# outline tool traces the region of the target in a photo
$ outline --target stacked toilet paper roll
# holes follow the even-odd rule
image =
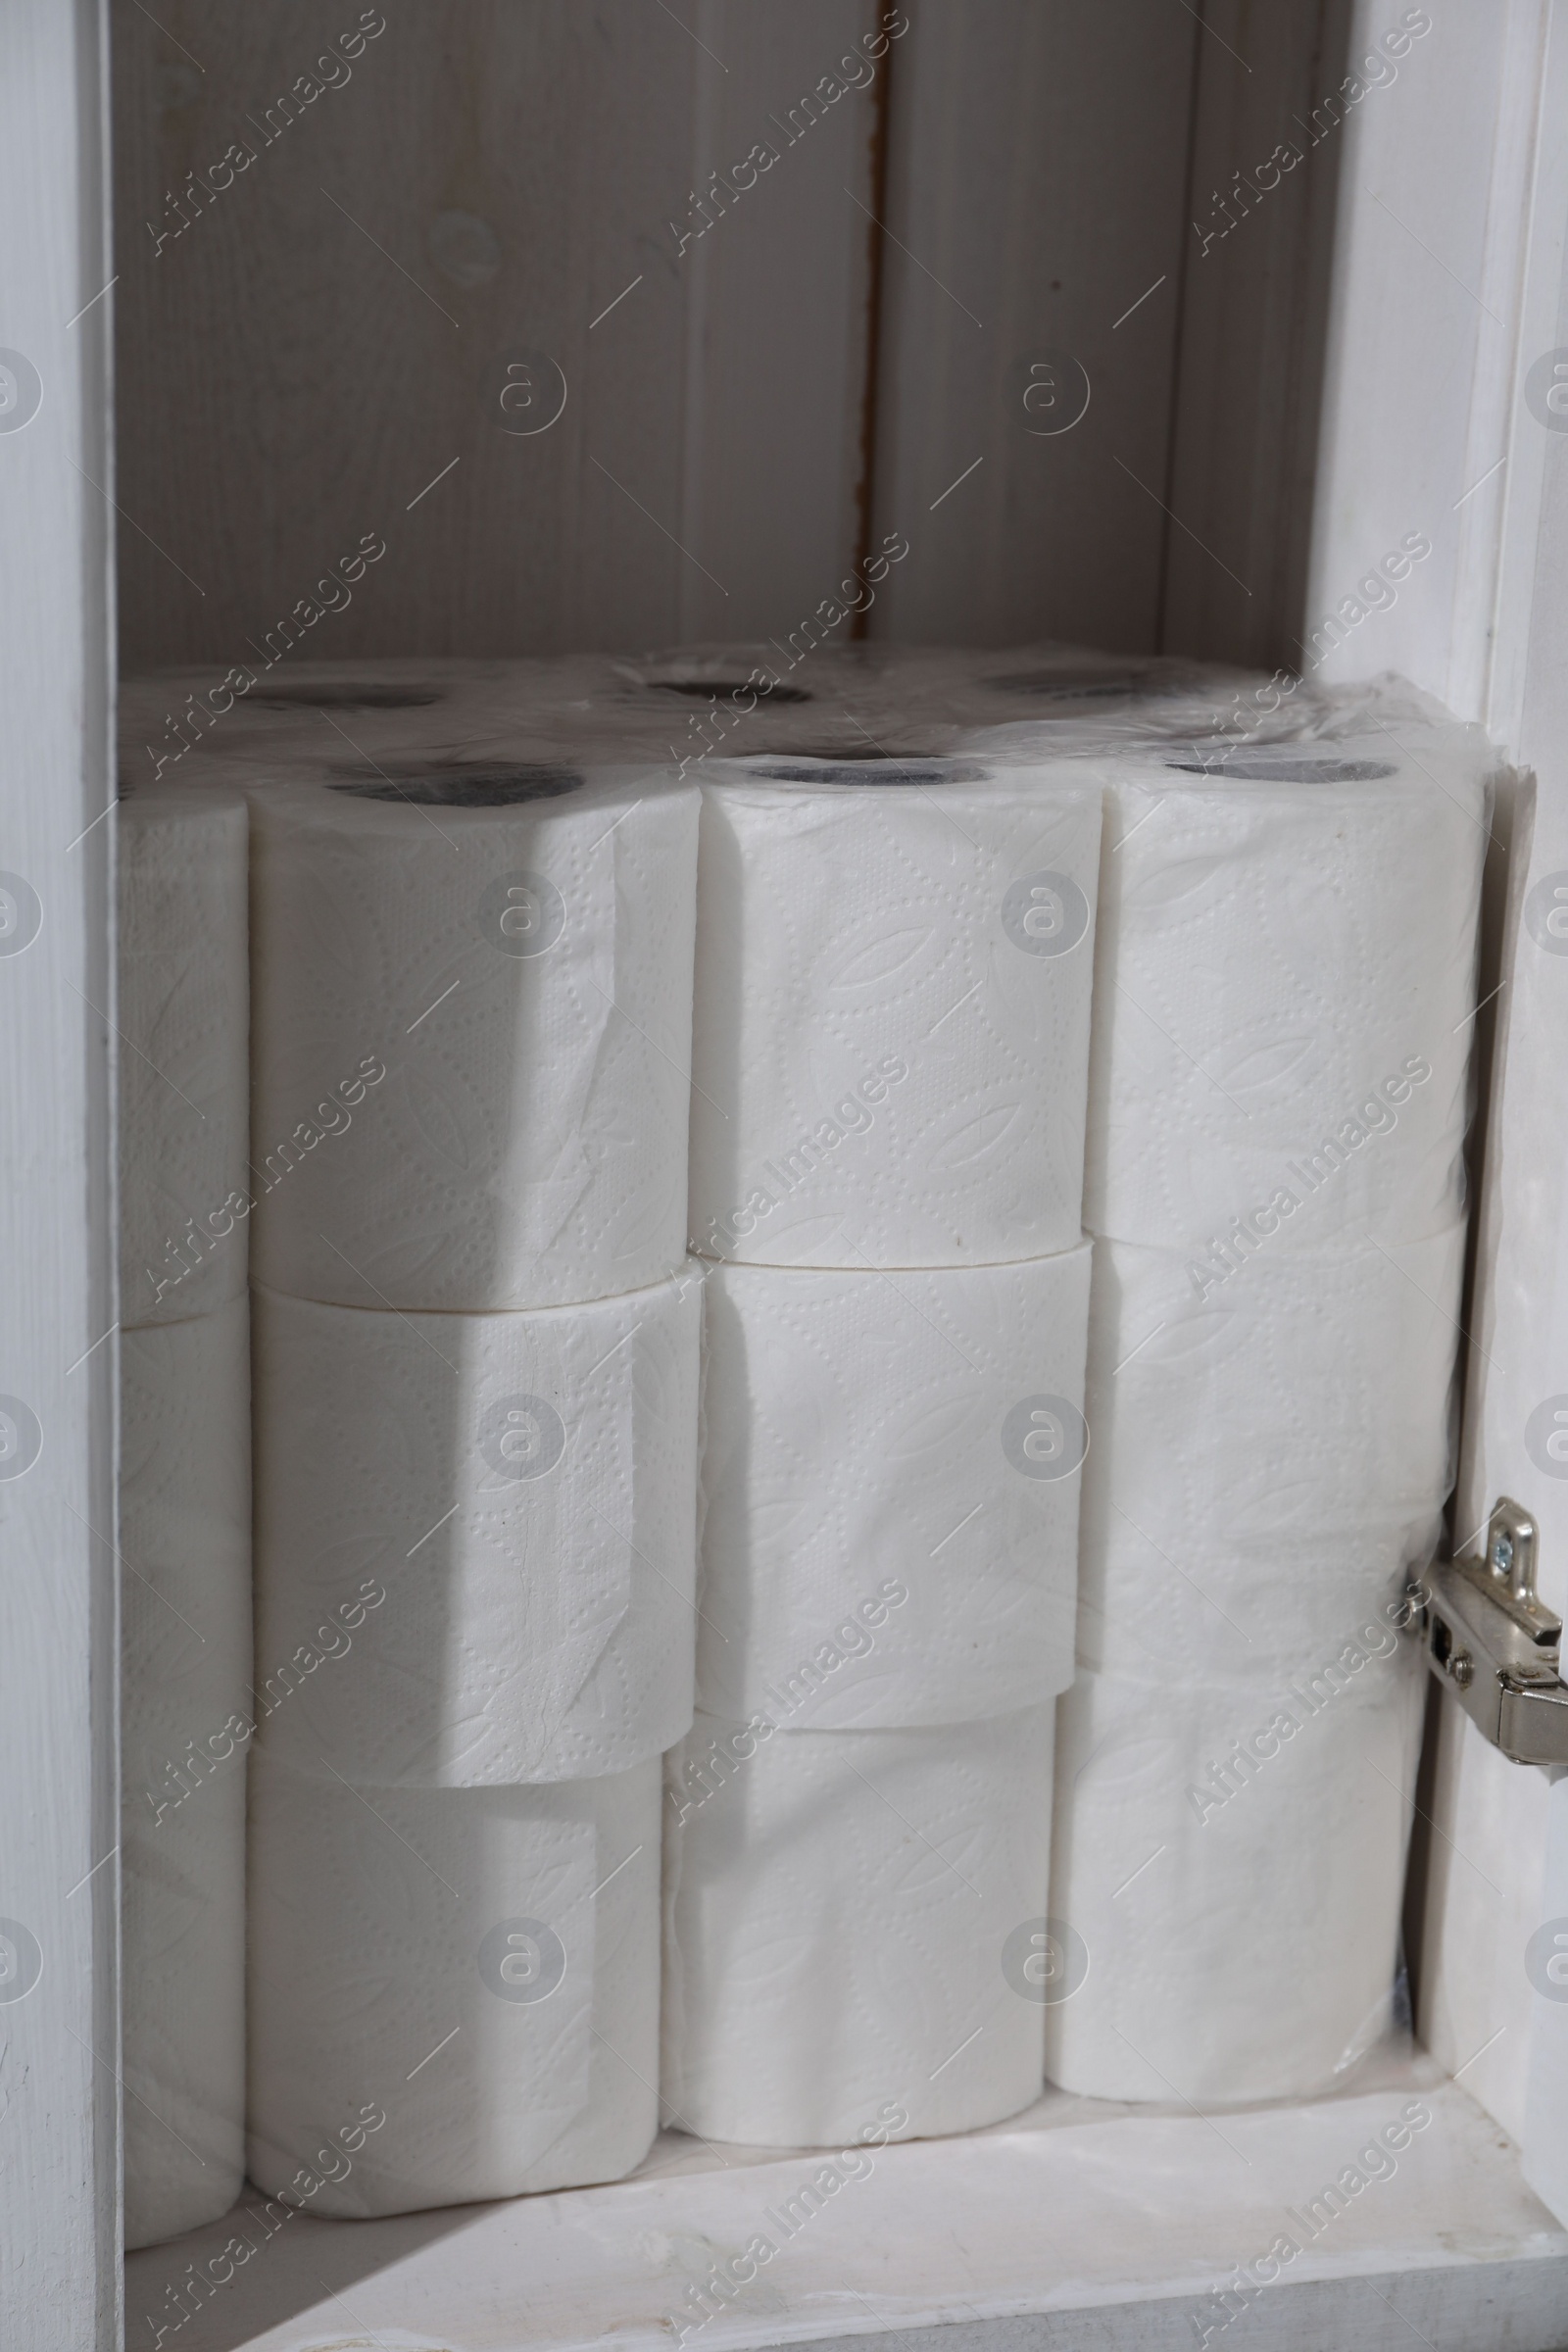
[[[704,787],[692,1128],[692,1235],[703,1251],[737,1262],[853,1267],[1003,1263],[1073,1248],[1079,1239],[1095,885],[1100,830],[1099,789],[966,760],[859,763],[773,758],[730,766]]]
[[[962,2131],[995,2121],[1031,2101],[1041,2087],[1043,2009],[1021,1968],[1046,1908],[1054,1708],[1050,1703],[999,1717],[934,1727],[794,1734],[763,1719],[728,1724],[700,1714],[685,1746],[670,1759],[666,1789],[666,1973],[662,2095],[675,2124],[704,2135],[760,2145],[841,2144],[881,2120],[894,2137]]]
[[[708,1280],[703,1619],[699,1631],[699,1701],[708,1712],[743,1721],[756,1714],[812,1730],[931,1726],[1027,1707],[1063,1690],[1072,1677],[1078,1477],[1086,1437],[1081,1405],[1091,1253],[1084,1248],[1011,1264],[881,1272],[716,1265]]]
[[[337,776],[270,783],[254,793],[255,1041],[254,1121],[262,1182],[255,1245],[258,1277],[284,1293],[354,1306],[473,1311],[571,1302],[645,1287],[682,1261],[697,795],[642,767],[608,771],[558,766],[465,770],[404,761],[367,784]]]
[[[1048,2073],[1065,2086],[1136,2101],[1222,2104],[1298,2096],[1330,2088],[1385,2033],[1397,1959],[1399,1907],[1426,1677],[1393,1614],[1378,1606],[1349,1610],[1285,1672],[1184,1687],[1097,1672],[1083,1675],[1059,1707],[1052,1912],[1058,1950],[1076,1954],[1047,2006]]]
[[[360,2218],[617,2178],[643,2156],[657,2127],[660,1759],[655,1755],[625,1773],[542,1787],[357,1788],[301,1773],[260,1751],[253,1769],[251,1989],[252,2036],[248,2172],[262,2189],[318,2216]]]
[[[264,1746],[306,1771],[327,1768],[349,1783],[468,1788],[599,1778],[659,1754],[683,1736],[692,1715],[696,1511],[694,1465],[701,1306],[698,1285],[687,1276],[587,1305],[481,1314],[368,1313],[257,1292],[259,1663]],[[296,1662],[302,1641],[325,1654]]]
[[[130,792],[118,807],[120,1250],[122,2006],[126,2241],[136,2247],[218,2218],[237,2195],[244,2168],[244,1752],[251,1729],[250,1393],[246,1288],[247,1109],[246,811],[237,795],[157,787]]]
[[[1448,1225],[1428,1239],[1383,1248],[1341,1246],[1256,1257],[1201,1298],[1178,1253],[1117,1242],[1097,1243],[1090,1336],[1087,1416],[1095,1437],[1084,1479],[1079,1655],[1091,1667],[1176,1674],[1183,1682],[1287,1667],[1356,1608],[1396,1594],[1433,1555],[1450,1472],[1448,1400],[1464,1245],[1463,1225]]]
[[[250,1503],[248,1308],[243,1297],[208,1316],[122,1334],[122,1476],[121,1480],[122,2016],[126,2243],[142,2246],[219,2217],[242,2184],[244,2116],[245,1753],[251,1732]]]
[[[252,1779],[251,2170],[265,2187],[320,2213],[375,2214],[615,2177],[641,2158],[657,2123],[659,1760],[693,1719],[700,1292],[683,1267],[698,796],[648,767],[458,760],[402,748],[364,772],[272,771],[253,783],[256,983],[259,1739]]]
[[[1461,1214],[1464,1130],[1486,753],[1477,730],[1430,727],[1348,740],[1125,762],[1110,780],[1107,853],[1100,921],[1100,974],[1086,1215],[1093,1231],[1214,1260],[1254,1248],[1247,1223],[1261,1218],[1271,1250],[1319,1247],[1343,1237],[1391,1243],[1430,1236]],[[1426,924],[1404,919],[1426,906]]]
[[[246,918],[247,824],[245,804],[236,791],[138,787],[118,803],[118,1025],[123,1043],[119,1064],[121,1321],[129,1329],[204,1315],[246,1294],[245,1203],[248,1199],[248,981]]]
[[[1480,733],[1405,708],[1351,732],[1282,745],[1138,752],[1101,764],[1107,801],[1086,1199],[1095,1249],[1088,1416],[1094,1439],[1084,1496],[1079,1683],[1061,1712],[1052,1915],[1088,1952],[1081,1983],[1048,2009],[1049,2073],[1065,2087],[1103,2096],[1216,2101],[1310,2095],[1327,2088],[1388,2017],[1413,1775],[1413,1670],[1396,1642],[1404,1582],[1430,1558],[1449,1479],[1448,1399],[1463,1255],[1461,1156],[1488,750]]]
[[[692,1234],[710,1256],[697,1728],[672,1766],[666,1825],[665,2096],[676,2124],[701,2134],[786,2146],[830,2139],[879,2121],[893,2135],[965,2129],[1012,2113],[1038,2095],[1044,2010],[1012,1961],[1046,1912],[1052,1702],[1070,1681],[1089,1260],[1078,1234],[1100,794],[969,760],[840,761],[788,753],[726,767],[704,782],[693,1080]]]

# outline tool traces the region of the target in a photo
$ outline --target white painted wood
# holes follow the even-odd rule
[[[0,1211],[0,2341],[35,2352],[84,2352],[116,2341],[118,2313],[116,1638],[114,1565],[114,1316],[109,1205],[110,822],[99,822],[109,792],[112,471],[108,427],[108,233],[104,183],[106,29],[97,0],[15,0],[0,19],[0,206],[6,224],[7,267],[0,318],[0,1084],[8,1153]]]
[[[1526,2179],[1549,2210],[1560,2219],[1568,2210],[1568,1776],[1561,1776],[1549,1790],[1545,1840],[1546,1864],[1540,1907],[1543,1919],[1533,1951],[1530,2077],[1523,2137]]]
[[[1522,276],[1508,498],[1498,503],[1499,633],[1488,689],[1495,724],[1535,781],[1532,808],[1521,807],[1509,847],[1511,917],[1497,977],[1500,988],[1467,1392],[1461,1509],[1469,1525],[1501,1490],[1527,1502],[1542,1526],[1542,1587],[1550,1606],[1568,1613],[1568,1486],[1550,1399],[1568,1393],[1568,1081],[1562,1048],[1568,1029],[1568,961],[1542,918],[1556,875],[1568,873],[1568,435],[1547,431],[1522,395],[1540,353],[1568,346],[1568,275],[1563,269],[1568,197],[1568,7],[1551,9],[1549,52],[1538,82],[1544,141],[1537,187],[1538,223]],[[1493,1761],[1463,1750],[1453,1770],[1457,1795],[1505,1867],[1494,1868],[1506,1901],[1456,1903],[1443,1920],[1470,1960],[1439,1977],[1477,2045],[1499,2025],[1507,2089],[1496,2110],[1524,2141],[1527,2169],[1568,2215],[1568,2104],[1544,2095],[1546,2069],[1562,2074],[1561,2010],[1531,1990],[1526,1968],[1527,1939],[1548,1920],[1568,1914],[1568,1814],[1538,1774],[1519,1775],[1504,1788]],[[1492,2052],[1465,2078],[1490,2097]]]
[[[1556,0],[1446,10],[1401,68],[1399,85],[1368,96],[1351,121],[1341,211],[1324,448],[1308,616],[1329,614],[1383,549],[1415,530],[1432,546],[1394,605],[1353,623],[1321,666],[1327,676],[1394,663],[1467,715],[1481,716],[1534,785],[1498,803],[1493,894],[1506,910],[1494,945],[1491,1072],[1456,1534],[1471,1539],[1499,1491],[1519,1497],[1542,1525],[1542,1587],[1550,1606],[1568,1610],[1568,1483],[1549,1446],[1554,1397],[1568,1391],[1568,963],[1544,923],[1555,874],[1568,875],[1568,682],[1561,656],[1568,619],[1568,445],[1527,397],[1536,361],[1568,342],[1568,11]],[[1439,1722],[1420,1963],[1420,2025],[1435,2053],[1525,2146],[1526,2173],[1568,2215],[1568,2103],[1549,2093],[1563,2064],[1560,2010],[1532,1987],[1526,1957],[1568,1881],[1568,1820],[1543,1775],[1506,1764],[1449,1708]],[[1381,12],[1359,6],[1355,47],[1375,33]]]
[[[1458,0],[1442,10],[1395,66],[1398,79],[1368,92],[1347,112],[1305,636],[1319,676],[1335,680],[1394,666],[1469,718],[1487,716],[1491,631],[1497,591],[1501,504],[1513,402],[1520,287],[1541,112],[1541,54],[1549,0]],[[1432,544],[1390,602],[1358,621],[1345,611],[1358,584],[1408,534]],[[1380,51],[1402,16],[1373,0],[1355,0],[1351,59]]]
[[[118,262],[120,268],[126,668],[243,658],[368,531],[385,537],[388,556],[307,636],[311,655],[507,654],[786,632],[834,588],[855,551],[866,341],[866,220],[876,84],[803,106],[876,23],[876,0],[698,0],[671,12],[638,0],[480,0],[456,8],[385,0],[383,31],[319,68],[360,15],[287,0],[237,14],[221,0],[172,0],[169,9],[117,11]],[[728,189],[755,146],[777,153],[752,188],[701,205],[716,169]],[[544,352],[534,408],[507,387],[506,368],[526,348]],[[267,109],[304,75],[320,90],[285,128]],[[228,183],[220,160],[236,139],[255,151]]]
[[[1435,2081],[1432,2068],[1390,2067],[1382,2087],[1339,2100],[1218,2117],[1131,2111],[1053,2093],[1017,2122],[967,2137],[858,2151],[834,2191],[791,2232],[785,2208],[823,2162],[662,2139],[638,2178],[623,2184],[368,2224],[326,2224],[248,2200],[222,2225],[130,2258],[127,2343],[136,2352],[177,2322],[180,2352],[288,2352],[331,2343],[531,2352],[591,2344],[727,2347],[862,2339],[972,2346],[1193,2346],[1225,2317],[1208,2299],[1228,2278],[1293,2230],[1299,2250],[1221,2342],[1255,2346],[1394,2347],[1419,2333],[1444,2352],[1548,2352],[1568,2312],[1568,2238],[1521,2185],[1513,2151],[1463,2091]],[[1431,2119],[1318,2232],[1295,2217],[1411,2103]],[[761,2236],[776,2250],[726,2308],[697,2291],[715,2265]]]
[[[911,545],[870,618],[873,638],[1006,645],[1049,634],[1137,652],[1156,647],[1178,284],[1183,247],[1190,91],[1200,31],[1193,13],[1157,0],[1099,0],[1092,9],[1040,0],[906,0],[911,24],[894,58],[884,315],[874,531],[903,531]],[[1080,422],[1056,436],[1033,430],[1051,413],[1023,406],[1033,357],[1064,350],[1088,372],[1091,399]]]

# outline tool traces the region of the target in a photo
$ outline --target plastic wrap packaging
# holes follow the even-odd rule
[[[660,1761],[617,1776],[540,1788],[369,1789],[305,1777],[258,1753],[252,1764],[249,2175],[264,2192],[320,2217],[360,2218],[617,2179],[642,2159],[657,2129]]]
[[[595,724],[700,767],[716,760],[790,752],[858,761],[950,749],[958,731],[1010,723],[1046,729],[1069,747],[1115,738],[1158,740],[1239,726],[1254,731],[1300,726],[1300,712],[1319,699],[1277,678],[1160,657],[1118,657],[1056,642],[1003,649],[960,649],[854,641],[808,627],[768,642],[686,647],[614,661],[612,685],[591,689],[583,707]]]
[[[1046,1909],[1054,1707],[1047,1705],[986,1722],[912,1731],[776,1732],[701,1717],[667,1765],[662,2099],[672,2124],[705,2137],[778,2146],[844,2145],[880,2122],[895,2138],[976,2129],[1027,2106],[1041,2090],[1044,2010],[1024,1967]]]
[[[1075,1247],[1079,1233],[1100,792],[1071,780],[939,760],[855,765],[781,757],[711,771],[704,789],[693,1065],[691,1237],[706,1254],[755,1263],[898,1267],[1008,1261]]]
[[[1024,1707],[1063,1690],[1073,1674],[1078,1501],[1086,1430],[1081,1406],[1091,1253],[1083,1247],[1053,1257],[1004,1266],[853,1272],[719,1265],[707,1278],[706,1505],[699,1631],[699,1702],[707,1712],[743,1720],[757,1713],[796,1728],[897,1727],[957,1722]]]
[[[1062,2087],[1103,2098],[1211,2105],[1318,2097],[1334,2089],[1391,2022],[1400,1900],[1420,1737],[1425,1672],[1386,1608],[1351,1613],[1287,1675],[1193,1688],[1086,1672],[1060,1704],[1051,1911],[1062,1967],[1048,2009],[1048,2075]]]
[[[242,1203],[247,1200],[249,992],[246,938],[247,818],[243,799],[223,789],[201,794],[155,786],[139,788],[117,806],[117,824],[121,1320],[126,1328],[190,1319],[244,1296],[248,1270]]]
[[[700,1285],[685,1276],[620,1298],[526,1312],[442,1316],[338,1308],[257,1291],[258,1685],[265,1746],[304,1772],[353,1783],[466,1787],[581,1779],[622,1772],[679,1740],[692,1719]]]
[[[254,1133],[259,1184],[253,1255],[259,1278],[277,1290],[333,1303],[406,1310],[475,1310],[558,1304],[644,1288],[685,1257],[686,1154],[697,794],[646,769],[428,767],[413,760],[406,775],[270,783],[253,796]]]
[[[122,680],[119,701],[120,768],[123,784],[239,782],[328,761],[372,776],[377,762],[412,756],[446,760],[484,756],[499,737],[532,721],[534,735],[561,752],[592,706],[616,682],[608,658],[592,655],[511,660],[417,659],[277,661],[162,672]]]
[[[209,1316],[122,1335],[121,1611],[122,1615],[122,1963],[126,2243],[141,2246],[218,2218],[238,2195],[244,2168],[245,1749],[252,1730],[248,1304],[243,1297]]]
[[[510,659],[273,660],[154,674],[122,681],[120,699],[121,770],[126,780],[203,781],[325,760],[370,775],[378,763],[412,755],[438,760],[581,755],[670,763],[695,776],[719,759],[790,752],[850,760],[949,749],[962,730],[1019,727],[1066,749],[1236,731],[1252,740],[1301,730],[1325,700],[1300,683],[1163,657],[1121,657],[1055,642],[981,651],[852,641],[844,630],[809,624],[779,640],[688,646],[617,657],[595,654]]]

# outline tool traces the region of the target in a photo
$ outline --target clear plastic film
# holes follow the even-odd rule
[[[130,684],[122,705],[127,845],[139,804],[190,809],[122,910],[133,1048],[183,1040],[173,1076],[206,1119],[186,1136],[152,1089],[126,1135],[125,1211],[172,1224],[123,1255],[178,1272],[141,1319],[125,1294],[125,1939],[128,2217],[139,2243],[221,2219],[247,2166],[267,2207],[356,2218],[616,2179],[642,2164],[657,2126],[774,2148],[969,2132],[1026,2110],[1047,2080],[1098,2099],[1215,2108],[1343,2089],[1390,2020],[1420,1723],[1408,1606],[1447,1494],[1476,903],[1489,815],[1487,745],[1396,679],[1351,690],[1055,645],[974,652],[856,644],[830,626],[808,640],[530,662],[280,662]],[[217,1106],[250,1099],[255,1130],[207,1135]],[[255,1403],[242,1330],[253,1272]],[[244,1495],[255,1436],[257,1551]]]

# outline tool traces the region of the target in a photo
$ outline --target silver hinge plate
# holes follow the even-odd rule
[[[1413,1596],[1419,1604],[1415,1617],[1429,1665],[1494,1746],[1518,1763],[1568,1765],[1568,1689],[1559,1676],[1560,1619],[1541,1604],[1536,1593],[1537,1527],[1532,1517],[1510,1498],[1500,1497],[1491,1513],[1484,1555],[1433,1563]]]

